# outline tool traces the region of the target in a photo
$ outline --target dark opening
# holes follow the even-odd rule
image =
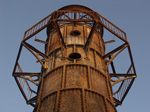
[[[81,57],[82,56],[78,53],[72,53],[69,55],[69,59],[73,60],[74,59],[80,59]]]
[[[71,32],[70,35],[75,36],[77,36],[81,34],[79,31],[75,30]]]

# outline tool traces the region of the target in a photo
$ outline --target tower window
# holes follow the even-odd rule
[[[73,30],[70,34],[70,35],[75,36],[79,36],[81,33],[77,30]]]
[[[69,59],[73,60],[76,59],[80,59],[81,57],[82,56],[78,53],[72,53],[69,55]]]

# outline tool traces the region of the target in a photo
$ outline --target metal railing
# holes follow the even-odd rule
[[[19,88],[23,95],[27,103],[32,99],[35,97],[36,97],[37,93],[35,91],[37,90],[34,91],[26,78],[22,77],[22,74],[23,72],[19,64],[20,63],[17,63],[16,72],[15,70],[14,76],[16,80],[16,81],[18,84]],[[35,106],[34,103],[36,102],[33,102],[29,103],[30,105]],[[18,76],[15,75],[16,73],[17,75]],[[19,74],[21,75],[18,75]]]
[[[101,24],[107,29],[118,37],[124,41],[128,40],[127,39],[126,37],[126,33],[119,28],[108,20],[99,14],[97,12],[97,14],[99,17]]]
[[[87,22],[98,21],[107,29],[115,35],[124,41],[127,41],[126,35],[127,34],[115,25],[99,14],[93,11],[83,11],[85,12],[79,11],[71,11],[63,10],[59,10],[49,15],[39,22],[26,31],[24,36],[24,40],[27,40],[28,39],[46,27],[50,22],[51,21],[55,20],[56,21],[76,21],[81,22],[85,21]],[[94,15],[98,17],[96,18],[95,18],[91,16],[95,16]]]
[[[116,99],[118,100],[115,102],[117,107],[119,105],[123,102],[123,101],[127,94],[134,80],[134,78],[128,78],[130,79],[123,80],[118,89],[114,94],[113,97]],[[134,74],[132,69],[133,69],[131,65],[127,73],[127,75]]]

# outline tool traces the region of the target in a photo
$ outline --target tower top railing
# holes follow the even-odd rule
[[[71,22],[73,21],[78,22],[89,22],[96,21],[98,22],[104,27],[119,38],[124,41],[127,42],[126,33],[119,28],[108,20],[96,12],[92,11],[78,11],[62,10],[58,10],[49,15],[33,26],[26,31],[24,35],[24,40],[26,40],[30,38],[46,27],[52,22],[55,21],[59,21],[64,22],[62,21]]]

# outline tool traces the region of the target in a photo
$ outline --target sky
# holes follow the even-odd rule
[[[150,46],[149,42],[150,42],[149,34],[150,30],[150,12],[149,14],[150,8],[150,1],[148,0],[104,0],[60,0],[17,0],[0,0],[0,74],[1,78],[0,79],[0,112],[32,112],[33,108],[29,105],[27,105],[12,75],[21,40],[23,39],[24,32],[35,24],[54,11],[58,9],[67,5],[77,4],[86,6],[99,13],[120,28],[126,32],[128,41],[130,42],[131,49],[134,61],[137,74],[137,77],[129,93],[121,106],[117,107],[118,112],[142,112],[140,111],[149,112],[150,90],[149,86],[150,84],[149,66],[150,60],[149,61],[150,54],[149,50]]]

